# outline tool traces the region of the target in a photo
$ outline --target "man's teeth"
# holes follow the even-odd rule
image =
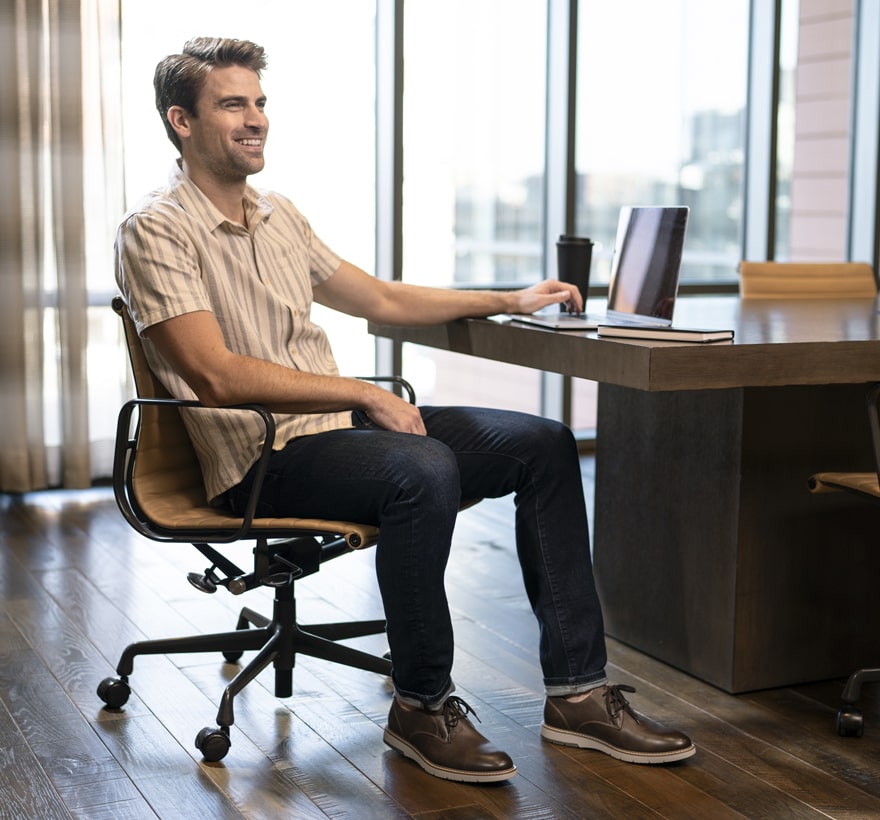
[[[243,145],[250,146],[259,146],[263,143],[260,139],[242,139],[237,141],[238,143]]]

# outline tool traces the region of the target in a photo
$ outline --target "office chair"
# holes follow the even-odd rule
[[[880,501],[880,383],[874,383],[868,390],[866,402],[876,470],[869,472],[819,472],[808,478],[808,487],[812,493],[847,492],[867,498],[875,502]],[[841,695],[841,705],[837,713],[836,726],[839,735],[862,737],[864,725],[862,714],[857,705],[860,697],[862,684],[870,682],[880,682],[880,667],[858,669],[850,675]]]
[[[877,284],[870,264],[855,262],[821,263],[778,262],[758,262],[742,261],[739,266],[740,282],[740,294],[743,299],[819,298],[845,298],[874,297],[877,293]]]
[[[190,573],[187,580],[204,593],[214,593],[220,585],[236,595],[263,585],[275,589],[272,618],[242,607],[234,632],[135,642],[124,649],[114,676],[104,679],[98,687],[98,695],[109,708],[120,709],[130,697],[129,678],[137,655],[201,652],[221,652],[227,661],[236,662],[246,650],[259,650],[256,656],[240,670],[223,692],[215,726],[198,731],[195,743],[206,761],[220,761],[230,749],[230,728],[234,721],[233,701],[236,695],[272,662],[275,668],[275,696],[288,698],[292,693],[292,672],[298,653],[390,676],[391,660],[359,651],[337,641],[385,632],[385,620],[300,626],[296,620],[295,581],[318,571],[324,562],[355,550],[372,546],[378,541],[378,528],[349,522],[291,518],[256,518],[256,501],[271,453],[275,427],[272,415],[258,405],[245,405],[228,411],[257,413],[266,429],[251,497],[241,518],[208,505],[198,460],[180,415],[179,407],[200,407],[197,401],[174,400],[149,369],[141,343],[123,300],[117,296],[111,305],[122,319],[138,396],[121,407],[116,434],[113,485],[117,503],[125,519],[138,533],[158,542],[192,544],[211,564],[203,573]],[[235,544],[253,540],[254,569],[246,573],[212,545]],[[395,376],[374,380],[398,383],[414,404],[416,398],[409,384]]]

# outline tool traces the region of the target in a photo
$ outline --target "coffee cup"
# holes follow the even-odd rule
[[[557,243],[557,274],[559,281],[576,286],[585,300],[588,295],[592,250],[595,243],[588,238],[564,234],[559,236]],[[566,305],[562,305],[561,309],[566,309]]]

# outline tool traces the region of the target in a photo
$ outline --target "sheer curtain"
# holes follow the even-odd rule
[[[122,212],[121,129],[100,111],[119,112],[119,55],[118,10],[115,0],[13,0],[0,4],[0,63],[2,67],[0,163],[4,185],[0,191],[3,212],[0,226],[3,287],[0,310],[0,491],[21,492],[50,486],[85,487],[108,466],[95,463],[94,452],[107,453],[108,430],[89,437],[89,268],[111,269],[112,225]]]

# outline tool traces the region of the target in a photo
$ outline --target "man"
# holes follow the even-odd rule
[[[263,168],[268,124],[260,78],[266,64],[263,49],[247,41],[198,38],[159,64],[154,79],[158,111],[181,157],[166,188],[154,193],[123,220],[117,239],[117,278],[155,372],[176,397],[196,397],[209,407],[252,402],[265,404],[277,417],[276,451],[260,499],[260,514],[350,519],[381,526],[375,564],[386,617],[395,691],[384,741],[438,777],[469,782],[505,781],[517,772],[512,760],[479,733],[468,718],[471,708],[452,693],[453,634],[443,580],[455,519],[462,499],[515,495],[517,550],[529,599],[540,625],[540,655],[547,696],[542,736],[550,742],[595,749],[629,762],[660,763],[689,758],[696,750],[687,735],[664,728],[634,711],[621,693],[629,688],[607,685],[602,615],[593,582],[585,507],[574,438],[565,426],[525,414],[473,408],[418,408],[376,385],[339,376],[324,332],[309,320],[312,301],[382,324],[426,324],[506,312],[531,312],[555,303],[581,309],[582,296],[569,286],[549,280],[516,292],[461,292],[380,281],[335,255],[312,232],[306,219],[283,196],[251,189],[246,179]],[[261,435],[245,415],[212,409],[187,426],[201,460],[208,496],[213,503],[238,511],[247,495]]]

